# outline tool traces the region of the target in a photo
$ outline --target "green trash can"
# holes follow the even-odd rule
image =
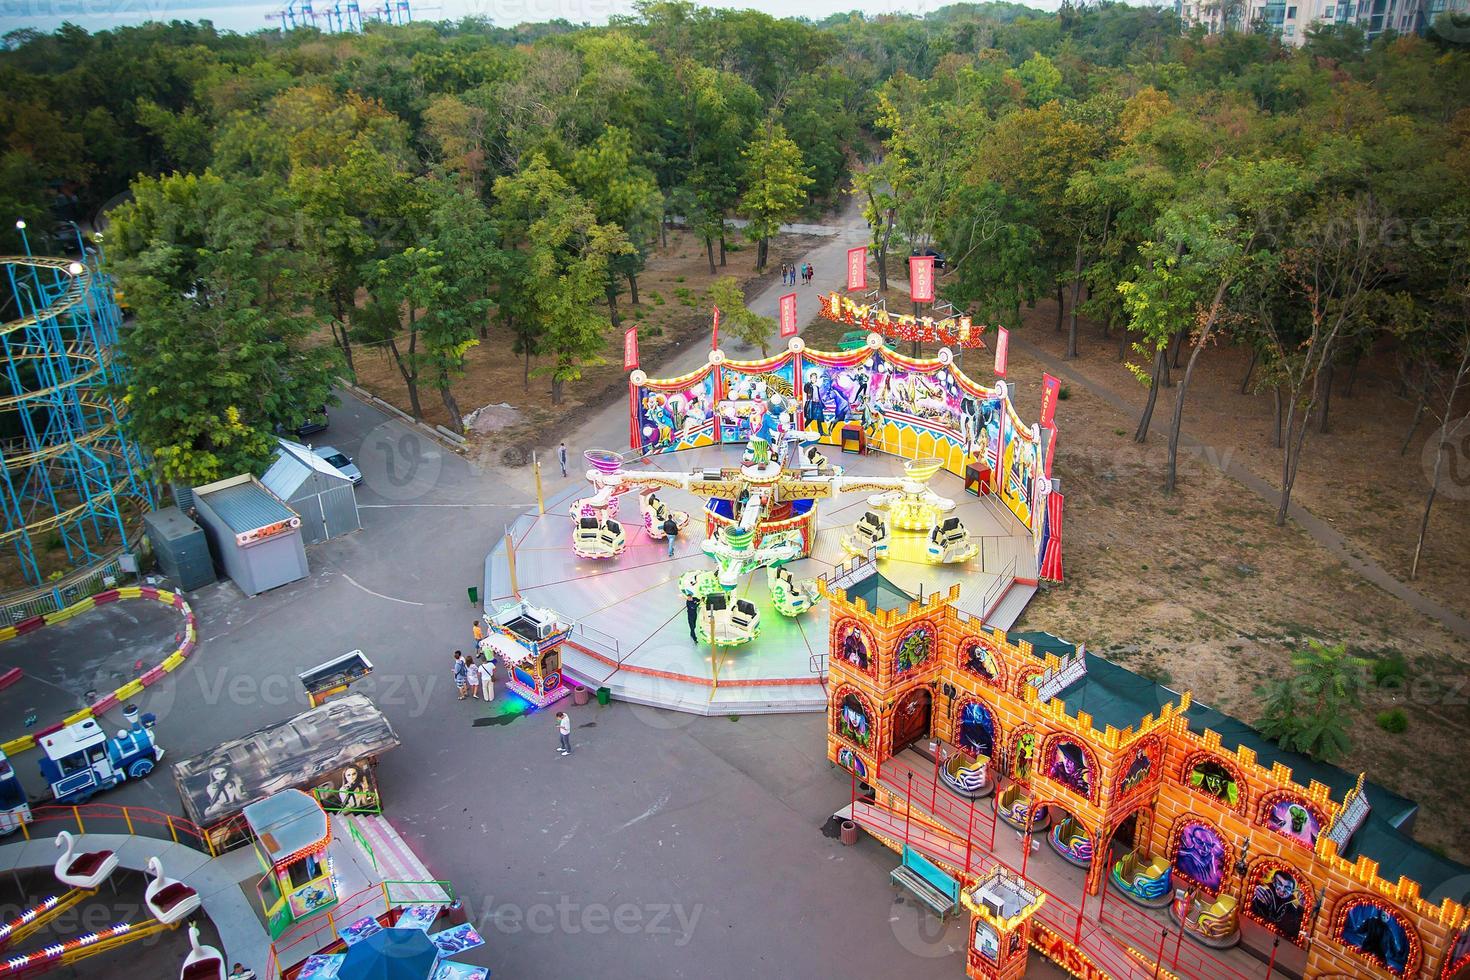
[[[479,591],[478,586],[472,586],[467,588],[468,599],[471,605],[478,605]]]
[[[609,704],[610,700],[610,689],[605,686],[596,689],[596,699],[599,705],[605,706]]]

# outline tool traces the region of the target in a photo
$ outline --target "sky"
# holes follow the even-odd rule
[[[48,31],[68,21],[94,31],[142,23],[149,20],[212,20],[217,28],[246,32],[281,23],[276,13],[285,7],[285,1],[241,4],[211,3],[207,0],[0,0],[0,34],[26,27]],[[632,12],[632,0],[410,0],[414,19],[435,20],[482,16],[498,26],[563,19],[576,23],[604,24],[611,15]],[[780,17],[798,14],[815,20],[857,8],[870,15],[893,13],[923,14],[947,5],[939,0],[806,0],[798,5],[786,0],[744,0],[732,3],[707,3],[715,7],[755,9]],[[348,0],[312,0],[319,24],[325,29],[323,12],[336,5],[345,11]],[[1029,0],[1029,6],[1054,11],[1061,0]],[[394,0],[357,0],[364,13]]]

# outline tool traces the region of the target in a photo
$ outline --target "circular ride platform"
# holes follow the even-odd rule
[[[713,568],[715,562],[702,552],[708,501],[683,490],[660,488],[657,495],[671,508],[691,515],[670,559],[665,541],[652,539],[643,529],[636,488],[623,493],[617,515],[626,533],[626,550],[612,559],[579,558],[572,550],[571,502],[590,493],[586,483],[579,482],[546,503],[546,513],[526,512],[511,525],[515,583],[522,598],[576,624],[562,651],[563,669],[582,685],[608,687],[621,700],[701,714],[722,714],[824,710],[829,618],[825,601],[795,619],[779,615],[771,603],[764,568],[745,575],[731,597],[751,600],[760,612],[760,636],[739,647],[721,648],[716,662],[709,645],[692,642],[678,580],[683,573]],[[926,559],[926,534],[893,528],[888,557],[878,564],[883,576],[912,595],[961,585],[959,608],[1003,629],[1012,625],[1036,588],[1037,569],[1031,533],[995,499],[966,494],[958,477],[939,471],[929,487],[956,503],[949,515],[962,520],[979,550],[968,562],[935,564]],[[816,501],[818,534],[809,556],[783,565],[797,581],[823,576],[850,557],[840,540],[871,505],[867,492],[855,491]],[[628,472],[687,472],[740,465],[744,444],[710,447],[631,460],[623,465]],[[510,560],[504,538],[485,559],[485,608],[489,613],[513,602]],[[829,453],[846,476],[903,477],[905,460],[894,456]]]

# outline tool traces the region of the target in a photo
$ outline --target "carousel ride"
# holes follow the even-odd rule
[[[66,912],[94,895],[117,871],[120,859],[112,849],[77,852],[73,835],[63,830],[56,836],[56,846],[64,851],[54,864],[53,873],[66,890],[50,896],[0,926],[0,977],[30,976],[61,968],[178,927],[201,909],[201,897],[195,889],[181,881],[167,877],[157,855],[147,861],[147,872],[152,877],[143,894],[148,917],[138,922],[123,922],[56,942],[30,952],[11,952],[15,947],[40,930],[57,921]],[[188,980],[224,980],[223,958],[216,954],[214,968],[208,972],[186,962],[181,976]],[[197,932],[191,924],[191,940],[197,941]]]
[[[679,594],[702,604],[694,628],[701,641],[736,647],[758,638],[761,615],[752,601],[732,594],[748,576],[764,568],[773,609],[783,617],[794,618],[813,609],[818,597],[814,581],[796,579],[783,565],[810,556],[816,532],[816,501],[844,493],[867,492],[870,510],[842,540],[842,548],[855,555],[888,556],[889,525],[925,536],[924,558],[935,563],[964,563],[979,553],[962,522],[950,515],[956,503],[936,493],[927,485],[944,464],[933,457],[906,461],[903,476],[849,476],[812,445],[820,434],[795,428],[786,396],[756,386],[743,401],[720,403],[721,413],[747,421],[751,430],[738,466],[679,472],[629,470],[624,455],[602,449],[584,452],[591,493],[571,501],[572,547],[577,557],[601,560],[615,559],[628,548],[628,534],[619,516],[620,499],[636,491],[642,528],[652,540],[665,540],[670,523],[681,530],[689,524],[690,514],[670,508],[658,495],[659,489],[678,489],[705,499],[706,536],[698,547],[714,566],[685,572],[678,579]]]

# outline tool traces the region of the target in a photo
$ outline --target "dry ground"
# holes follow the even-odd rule
[[[640,324],[640,361],[648,365],[659,363],[671,349],[699,338],[707,342],[711,323],[707,289],[716,278],[733,275],[747,288],[775,279],[782,261],[795,261],[813,239],[798,235],[784,235],[772,242],[767,271],[758,277],[753,270],[754,247],[740,241],[733,229],[729,241],[741,250],[727,252],[727,264],[711,275],[701,239],[678,228],[669,232],[668,247],[655,249],[639,282],[640,304],[632,307],[625,292],[618,300],[624,326]],[[626,388],[626,376],[622,369],[622,331],[609,334],[603,364],[585,369],[582,381],[566,384],[562,404],[551,403],[549,377],[536,373],[550,364],[550,358],[531,358],[528,377],[526,361],[514,354],[510,331],[493,325],[487,338],[469,352],[466,373],[452,389],[464,413],[483,406],[510,403],[517,419],[490,438],[479,438],[479,451],[488,459],[495,460],[506,445],[515,445],[529,433],[569,426],[584,410],[599,408]],[[359,384],[407,412],[408,408],[406,388],[386,349],[361,352],[355,359]],[[419,391],[426,421],[445,425],[448,416],[437,394],[425,385]]]
[[[1199,460],[1182,457],[1180,487],[1172,497],[1162,495],[1166,440],[1155,434],[1143,447],[1131,442],[1138,415],[1124,415],[1085,388],[1070,384],[1056,414],[1060,433],[1054,469],[1066,492],[1065,583],[1038,593],[1018,626],[1055,632],[1248,721],[1257,717],[1256,684],[1287,673],[1291,651],[1309,637],[1344,643],[1365,658],[1401,653],[1410,663],[1407,686],[1388,690],[1365,685],[1365,706],[1351,718],[1355,749],[1341,763],[1422,802],[1424,809],[1415,831],[1421,840],[1470,860],[1460,829],[1469,782],[1458,749],[1470,732],[1467,643],[1351,572],[1295,525],[1274,527],[1274,506]],[[1427,425],[1401,460],[1397,453],[1414,406],[1398,399],[1387,368],[1363,365],[1352,399],[1335,393],[1328,433],[1310,435],[1294,499],[1335,524],[1364,553],[1404,579],[1426,483],[1418,463]],[[1269,442],[1270,396],[1238,394],[1247,358],[1231,347],[1204,352],[1186,406],[1186,430],[1270,479],[1280,467]],[[1433,539],[1415,587],[1462,613],[1470,602],[1470,503],[1440,498],[1432,526]],[[1092,324],[1083,324],[1076,370],[1141,407],[1146,393],[1117,358],[1117,343]],[[1043,365],[1012,345],[1009,374],[1022,415],[1035,418]],[[1066,337],[1053,331],[1055,306],[1042,302],[1017,336],[1060,358]],[[845,328],[817,319],[802,331],[810,347],[832,349]],[[1398,705],[1407,711],[1411,725],[1405,734],[1387,734],[1373,722],[1378,712]],[[993,351],[988,349],[963,355],[974,378],[992,379]],[[1168,417],[1175,388],[1161,394],[1157,417]],[[909,308],[894,297],[890,309]]]

